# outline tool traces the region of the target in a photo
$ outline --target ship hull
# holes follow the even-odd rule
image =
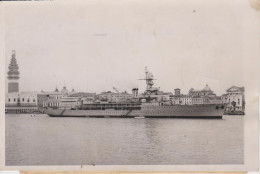
[[[210,118],[217,119],[215,118],[221,119],[224,112],[224,108],[219,105],[215,105],[211,104],[212,105],[183,105],[161,106],[143,106],[142,105],[141,110],[79,110],[57,109],[49,109],[45,111],[45,113],[52,117],[106,117],[127,118],[141,117],[150,118]]]

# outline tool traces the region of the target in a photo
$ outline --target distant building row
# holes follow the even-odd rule
[[[48,107],[72,108],[78,105],[82,102],[86,103],[95,101],[96,102],[113,102],[134,101],[138,100],[139,96],[137,87],[133,89],[131,94],[124,92],[118,92],[116,93],[109,91],[98,94],[94,93],[77,92],[73,91],[69,93],[65,85],[62,90],[58,92],[57,88],[52,92],[17,92],[7,93],[5,102],[7,111],[21,109],[28,109],[26,110],[20,110],[21,112],[30,110],[34,111],[37,110],[42,111]],[[207,84],[202,90],[194,90],[192,87],[187,95],[181,94],[181,90],[179,88],[175,89],[174,95],[171,93],[162,93],[158,95],[159,99],[162,103],[165,103],[177,105],[185,105],[208,104],[227,104],[226,114],[244,114],[245,106],[244,87],[239,87],[233,86],[226,91],[227,93],[221,96],[217,96]]]
[[[171,96],[170,95],[173,104],[187,105],[202,104],[219,104],[224,103],[221,101],[221,97],[219,97],[210,89],[208,85],[207,85],[201,90],[195,90],[192,88],[190,89],[188,94],[187,95],[181,94],[181,90],[179,88],[175,89],[175,94]]]
[[[194,90],[192,87],[189,91],[188,95],[185,95],[181,94],[181,92],[179,88],[175,89],[175,95],[171,95],[170,98],[172,102],[172,104],[189,105],[200,104],[227,104],[226,113],[227,114],[244,114],[245,108],[245,102],[244,87],[239,87],[233,86],[226,90],[226,94],[221,95],[223,96],[218,96],[212,91],[208,85],[206,85],[204,89],[200,90]]]

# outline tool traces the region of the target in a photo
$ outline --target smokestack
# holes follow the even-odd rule
[[[138,88],[133,88],[132,91],[133,96],[136,97],[138,96]]]

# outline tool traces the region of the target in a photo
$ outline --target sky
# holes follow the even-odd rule
[[[241,0],[232,1],[220,0],[202,1],[185,0],[167,1],[169,0],[155,1],[144,0],[140,1],[101,1],[76,1],[76,3],[55,1],[35,3],[30,2],[6,3],[5,12],[5,61],[6,71],[11,58],[12,50],[16,50],[16,56],[20,69],[20,91],[53,91],[57,85],[60,90],[65,84],[70,91],[73,87],[76,91],[94,92],[113,91],[114,86],[120,91],[131,91],[131,89],[137,87],[141,93],[145,88],[145,82],[137,79],[144,78],[145,65],[153,73],[155,86],[166,92],[174,92],[174,88],[180,88],[186,94],[190,88],[203,89],[207,83],[215,93],[219,95],[224,94],[225,90],[234,85],[247,87],[247,81],[253,71],[259,52],[259,43],[255,36],[259,34],[259,28],[254,26],[258,26],[258,13],[252,9],[247,1]]]

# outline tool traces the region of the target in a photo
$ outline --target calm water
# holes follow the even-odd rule
[[[193,164],[242,164],[244,156],[243,130],[244,116],[225,116],[223,120],[191,119],[152,119],[148,118],[144,119],[108,118],[61,118],[49,117],[46,115],[18,115],[6,114],[6,165],[77,165],[81,164],[112,165],[144,165],[148,164],[153,165],[159,164],[164,165]]]

